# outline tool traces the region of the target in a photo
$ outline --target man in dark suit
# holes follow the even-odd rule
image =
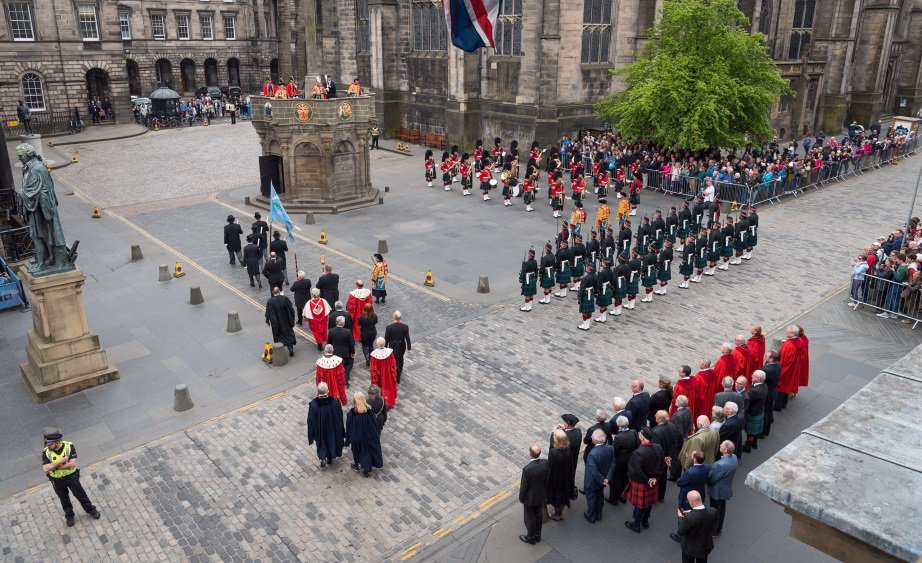
[[[531,461],[523,468],[520,483],[519,500],[524,506],[524,517],[526,528],[526,534],[518,536],[520,540],[533,545],[540,541],[543,518],[542,509],[546,502],[546,488],[550,470],[547,459],[540,459],[541,449],[538,444],[533,444],[530,448],[529,453]]]
[[[355,342],[352,331],[349,329],[345,328],[345,320],[341,316],[337,321],[336,327],[329,330],[327,340],[328,343],[333,346],[333,354],[342,358],[344,367],[347,387],[349,386],[350,376],[355,354]]]
[[[257,285],[260,289],[262,288],[260,272],[259,268],[261,260],[262,254],[260,250],[253,240],[252,235],[247,235],[247,244],[243,250],[243,261],[246,266],[251,288]]]
[[[345,328],[352,330],[353,328],[353,320],[347,311],[344,310],[343,303],[339,301],[332,303],[334,311],[330,313],[328,320],[328,328],[334,328],[336,325],[337,318],[345,318]]]
[[[738,410],[742,410],[743,402],[738,393],[734,389],[735,382],[732,377],[726,376],[721,380],[722,388],[721,392],[717,393],[715,397],[715,406],[724,407],[727,402],[731,401],[737,404]]]
[[[328,99],[332,99],[337,97],[337,91],[335,83],[329,75],[325,75],[324,88]]]
[[[241,237],[243,233],[242,228],[233,215],[228,215],[227,219],[227,223],[224,227],[224,243],[227,248],[231,265],[235,265],[238,260],[244,268],[245,265],[242,254],[242,250]]]
[[[610,483],[609,496],[606,502],[613,505],[617,505],[619,500],[624,501],[623,493],[628,484],[628,464],[632,454],[639,444],[636,431],[629,428],[626,416],[619,416],[616,422],[617,430],[612,441],[614,460],[608,473],[607,478]]]
[[[736,454],[737,458],[741,458],[742,449],[742,433],[745,426],[745,419],[744,414],[738,411],[736,403],[728,402],[724,407],[724,413],[727,418],[719,430],[719,437],[721,442],[728,441],[732,442],[736,449]]]
[[[704,453],[695,450],[692,454],[693,465],[682,474],[675,484],[679,487],[678,499],[677,501],[679,509],[684,512],[691,508],[687,500],[688,493],[695,490],[699,495],[699,499],[705,495],[708,479],[710,469],[710,465],[704,463]],[[681,519],[679,522],[679,532],[670,532],[670,537],[677,542],[682,542]]]
[[[294,303],[297,310],[297,323],[300,327],[303,323],[303,310],[310,298],[311,288],[311,281],[307,279],[304,271],[298,271],[296,280],[290,287],[291,291],[294,295]]]
[[[583,515],[590,523],[594,523],[602,518],[604,494],[604,487],[609,483],[606,477],[609,473],[613,460],[614,454],[612,446],[605,443],[606,437],[601,429],[596,429],[592,436],[594,447],[587,458],[584,474],[584,487],[587,504],[587,510]]]
[[[281,290],[284,279],[283,267],[284,268],[283,262],[279,260],[274,251],[270,256],[263,269],[262,273],[267,279],[270,288],[278,288]]]
[[[721,457],[712,464],[709,473],[708,487],[711,507],[718,511],[716,526],[712,533],[715,537],[721,535],[726,511],[726,503],[732,496],[732,484],[738,465],[738,460],[734,455],[735,446],[731,441],[725,441],[720,444],[719,452]]]
[[[617,419],[620,416],[625,416],[628,420],[628,427],[630,427],[633,417],[633,413],[626,409],[626,403],[624,399],[620,397],[615,397],[612,402],[612,407],[614,414],[609,421],[609,425],[612,433],[618,432]],[[610,435],[607,443],[611,443],[612,438]]]
[[[764,382],[765,374],[763,370],[755,370],[752,375],[752,386],[749,391],[749,397],[748,406],[746,414],[746,443],[743,448],[743,451],[748,453],[753,449],[758,449],[758,439],[764,429],[765,405],[767,399],[768,389]]]
[[[682,563],[707,563],[708,556],[714,547],[712,535],[718,516],[717,510],[713,508],[704,508],[701,495],[696,491],[690,491],[686,496],[690,509],[686,511],[679,508],[677,512],[679,519],[679,530],[681,535]]]
[[[411,351],[411,344],[408,326],[402,322],[402,315],[400,311],[395,311],[393,316],[394,322],[386,327],[384,337],[388,347],[392,349],[395,357],[397,373],[397,382],[399,385],[400,381],[404,362],[404,354]]]
[[[682,442],[682,437],[678,428],[674,425],[669,423],[668,411],[664,410],[660,410],[655,415],[654,421],[655,425],[652,430],[654,436],[653,441],[662,447],[665,458],[665,462],[662,468],[661,473],[657,478],[658,493],[659,493],[658,499],[661,503],[665,497],[669,468],[674,465],[679,466],[678,457]]]
[[[780,380],[781,371],[779,362],[780,356],[778,352],[774,350],[770,350],[766,355],[766,361],[761,370],[765,373],[765,381],[768,391],[765,404],[765,415],[763,427],[763,431],[760,437],[768,437],[773,423],[773,412],[781,410],[778,401],[778,384]]]
[[[254,217],[255,221],[252,223],[251,228],[254,240],[261,252],[261,258],[265,260],[268,246],[268,239],[269,227],[267,222],[262,220],[260,212],[255,212]]]
[[[647,420],[650,406],[650,396],[648,392],[644,391],[644,383],[641,379],[636,379],[631,382],[631,390],[633,395],[629,400],[625,408],[632,413],[630,426],[633,430],[638,431],[644,426]]]
[[[586,447],[583,450],[583,459],[585,464],[585,462],[594,445],[592,441],[592,435],[596,429],[601,429],[608,437],[611,433],[611,428],[608,421],[607,413],[603,410],[600,409],[596,411],[596,423],[588,428],[585,434],[583,441]]]
[[[281,239],[281,233],[278,231],[273,231],[273,239],[269,244],[269,249],[270,253],[274,253],[279,261],[281,262],[285,286],[289,284],[287,273],[287,263],[286,254],[289,250],[286,240]]]
[[[339,280],[339,275],[332,273],[332,265],[325,265],[325,272],[318,280],[315,287],[320,290],[321,294],[320,296],[327,301],[327,303],[332,304],[339,301],[339,290],[338,286]]]

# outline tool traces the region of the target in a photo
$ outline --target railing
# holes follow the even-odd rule
[[[30,235],[29,227],[20,227],[7,229],[0,231],[0,239],[9,262],[17,262],[35,256],[34,244]]]
[[[56,111],[34,112],[32,114],[31,126],[34,133],[43,135],[53,133],[67,132],[70,127],[70,122],[73,116],[73,110],[54,110]],[[8,138],[25,134],[26,130],[23,123],[18,120],[17,114],[0,114],[0,119],[5,132]]]
[[[778,176],[767,182],[760,181],[752,186],[741,183],[718,181],[713,182],[719,200],[726,203],[735,202],[744,207],[766,203],[776,204],[786,197],[796,197],[811,189],[818,189],[829,183],[838,181],[861,174],[884,165],[894,164],[922,150],[922,143],[916,137],[899,147],[894,146],[853,156],[847,160],[835,162],[822,162],[820,166],[793,170],[782,178]],[[675,174],[652,170],[641,170],[645,188],[685,198],[692,197],[701,193],[706,181],[687,173]]]
[[[856,311],[863,305],[879,311],[878,316],[892,318],[901,318],[913,323],[912,330],[922,321],[922,314],[920,314],[920,304],[922,304],[922,290],[909,290],[905,282],[896,282],[868,274],[864,276],[864,280],[852,280],[850,292],[850,298]]]

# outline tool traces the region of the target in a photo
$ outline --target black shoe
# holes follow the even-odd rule
[[[644,529],[648,529],[650,527],[648,519],[644,521],[642,521],[642,526]]]
[[[752,450],[750,444],[746,444],[748,445],[743,446],[742,451],[745,453],[750,453]]]
[[[636,533],[641,533],[641,529],[639,527],[635,527],[632,521],[625,521],[624,523],[626,528],[630,529]]]
[[[235,261],[230,261],[229,263],[230,265],[234,265],[236,264]]]
[[[293,349],[289,349],[289,356],[292,357],[294,356],[294,352]]]
[[[594,519],[590,518],[588,514],[584,513],[583,515],[586,520],[591,523],[595,523],[597,521]]]
[[[356,472],[359,472],[359,468],[357,464],[351,464],[351,469]]]
[[[327,464],[326,460],[321,460],[320,462],[320,466],[321,468],[325,468]]]
[[[73,527],[75,523],[74,517],[72,516],[70,517],[66,517],[65,522],[66,520],[66,525],[69,527]]]
[[[370,474],[369,472],[363,472],[363,477],[368,478],[369,478]]]
[[[519,535],[519,539],[523,542],[531,545],[535,545],[536,541],[530,538],[526,535]]]
[[[605,502],[614,506],[618,506],[618,502],[610,499],[606,499]]]
[[[754,449],[758,449],[758,446],[757,441],[753,441],[751,444],[751,448]]]
[[[255,287],[255,285],[252,281],[250,284],[250,287]]]
[[[91,517],[98,520],[101,517],[101,513],[97,510],[92,511],[94,512],[89,513]]]
[[[677,533],[673,532],[672,531],[669,535],[671,539],[678,543],[681,543],[682,538]]]

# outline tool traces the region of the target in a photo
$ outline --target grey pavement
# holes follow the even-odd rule
[[[63,197],[65,234],[82,240],[80,263],[89,276],[85,292],[90,324],[118,359],[123,379],[71,398],[36,407],[25,394],[17,372],[4,373],[0,382],[20,432],[3,434],[0,444],[24,471],[37,460],[39,428],[51,419],[78,441],[86,488],[106,515],[99,523],[79,517],[76,529],[65,529],[47,484],[0,501],[0,541],[5,559],[39,560],[43,546],[73,541],[80,560],[371,560],[409,556],[459,532],[461,522],[475,522],[500,504],[514,487],[528,443],[545,438],[563,411],[584,417],[628,389],[629,380],[641,374],[650,381],[702,356],[713,356],[719,344],[758,321],[771,333],[837,293],[847,281],[853,252],[903,220],[920,160],[912,160],[826,188],[762,213],[760,242],[752,260],[684,291],[671,286],[669,294],[583,334],[575,328],[579,318],[574,298],[520,313],[514,283],[524,242],[553,232],[550,214],[517,214],[536,224],[521,225],[495,214],[505,210],[451,213],[481,202],[409,186],[420,175],[397,156],[382,152],[374,169],[406,197],[360,212],[322,218],[334,237],[325,249],[301,240],[315,265],[321,252],[335,257],[345,277],[366,275],[372,239],[351,224],[363,213],[372,213],[371,225],[393,222],[412,228],[414,219],[430,215],[435,196],[448,207],[437,224],[410,237],[390,239],[392,272],[409,280],[423,260],[445,259],[439,228],[464,235],[464,252],[491,274],[492,304],[451,295],[474,270],[468,263],[447,270],[447,275],[462,275],[458,284],[441,284],[436,270],[436,294],[402,281],[393,283],[388,305],[411,311],[409,325],[419,327],[398,400],[384,433],[385,468],[366,481],[344,468],[347,460],[322,472],[304,440],[304,418],[312,356],[300,347],[294,363],[281,370],[264,367],[257,356],[266,337],[258,295],[245,287],[240,272],[225,263],[219,236],[228,205],[242,207],[242,201],[204,195],[246,189],[246,161],[218,161],[221,149],[233,150],[239,130],[224,128],[161,132],[118,143],[173,141],[179,165],[143,175],[138,162],[102,152],[56,173],[62,184],[76,189],[77,197]],[[843,383],[827,380],[814,367],[815,387],[802,391],[777,431],[784,437],[816,419],[862,383],[862,356],[900,355],[900,347],[885,351],[877,344],[883,331],[854,346],[844,333],[827,338],[835,352],[823,369],[839,369]],[[4,313],[0,357],[5,366],[21,362],[28,315]],[[748,557],[785,535],[786,518],[774,512],[757,538],[735,539]],[[168,410],[173,384],[188,380],[199,407],[178,416]],[[824,359],[823,332],[844,329],[844,321],[808,322],[814,362]],[[161,284],[156,281],[156,263],[170,263],[187,255],[187,277]],[[839,302],[840,310],[907,339],[920,337],[905,326],[847,309]],[[241,311],[245,333],[224,336],[224,315],[230,307]],[[669,539],[639,543],[633,550],[674,558]],[[194,308],[185,304],[189,285],[202,284],[207,304]],[[101,220],[91,221],[85,197],[113,207]],[[127,248],[141,242],[146,260],[131,265]],[[22,475],[20,489],[41,481],[36,466]],[[367,370],[356,368],[354,390],[367,384]],[[121,433],[143,412],[140,434]],[[202,168],[220,175],[201,186]],[[508,544],[505,531],[484,545]],[[214,368],[230,380],[226,387],[211,375]],[[260,399],[257,403],[213,420],[207,419]],[[792,561],[806,548],[789,544]],[[485,218],[494,218],[494,230],[480,228]],[[740,511],[740,520],[753,522],[755,513]],[[131,155],[140,160],[146,151],[139,145]]]

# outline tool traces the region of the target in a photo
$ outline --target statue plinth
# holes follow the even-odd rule
[[[80,269],[36,277],[22,267],[20,274],[22,281],[31,294],[32,302],[33,329],[27,333],[27,363],[21,364],[21,374],[33,396],[38,402],[42,403],[72,394],[119,378],[118,370],[109,364],[106,353],[100,346],[98,335],[90,331],[87,321],[82,296],[82,290],[86,277]]]

